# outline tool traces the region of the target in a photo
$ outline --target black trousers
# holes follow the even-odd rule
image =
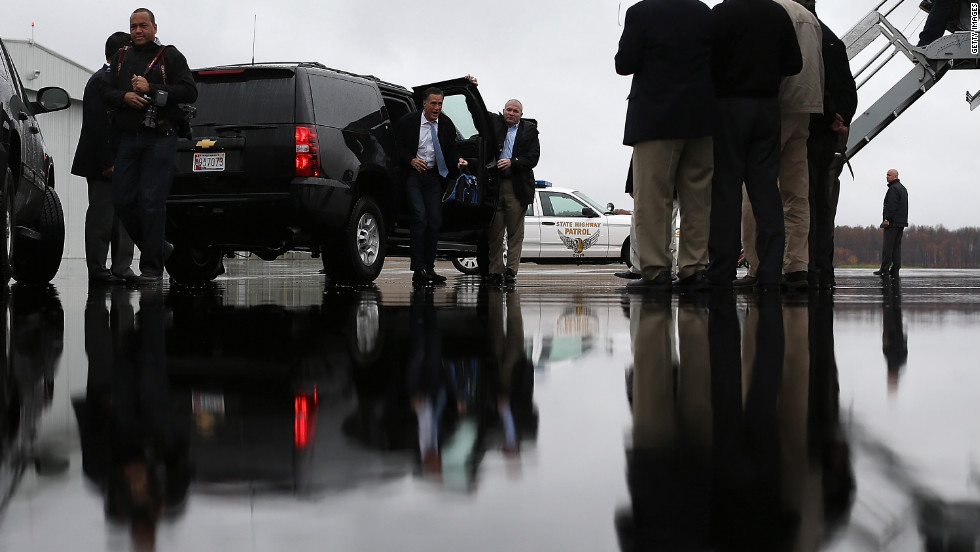
[[[833,280],[834,276],[833,264],[835,219],[837,199],[837,195],[834,191],[836,179],[830,172],[839,141],[839,135],[827,129],[816,129],[811,126],[810,133],[807,143],[807,154],[809,166],[809,183],[810,226],[809,237],[809,276],[813,279]]]
[[[898,276],[901,265],[901,249],[904,227],[888,227],[884,229],[881,268],[882,273],[888,273],[893,276]]]
[[[756,273],[761,284],[775,284],[781,281],[785,236],[782,201],[777,184],[780,159],[780,145],[781,123],[777,97],[765,98],[732,97],[719,99],[717,103],[718,115],[714,140],[715,167],[712,187],[709,241],[709,259],[708,276],[713,285],[728,287],[736,277],[736,266],[741,246],[741,190],[744,183],[751,203],[757,226],[756,247],[760,262]]]

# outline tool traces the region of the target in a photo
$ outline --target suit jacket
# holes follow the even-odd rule
[[[824,113],[819,125],[823,128],[828,128],[834,121],[836,114],[840,114],[844,121],[849,126],[857,108],[858,100],[855,81],[850,68],[845,45],[821,20],[822,36],[822,53],[824,62],[825,80]]]
[[[87,82],[83,94],[83,104],[82,125],[78,142],[71,169],[72,174],[88,178],[101,177],[103,170],[114,165],[114,149],[110,141],[109,121],[107,115],[107,107],[101,96],[99,86],[108,65],[104,65],[102,69],[94,73]]]
[[[537,165],[540,155],[540,146],[536,121],[528,119],[521,119],[518,123],[518,127],[512,152],[511,163],[511,177],[514,184],[514,195],[525,207],[534,201],[535,178],[532,169]],[[497,153],[502,152],[505,138],[508,127],[502,115],[494,113],[492,117],[497,144]]]
[[[415,111],[403,116],[396,121],[393,128],[397,146],[397,153],[398,165],[406,176],[415,170],[410,164],[412,160],[417,157],[422,111]],[[447,178],[451,181],[455,180],[459,173],[457,162],[460,157],[456,142],[457,138],[457,131],[451,119],[446,114],[440,114],[438,121],[438,138],[449,173]]]
[[[615,57],[616,72],[622,75],[633,75],[625,127],[624,144],[631,145],[647,140],[697,138],[711,135],[714,110],[714,95],[711,68],[712,39],[711,32],[711,10],[699,0],[643,0],[628,9],[618,51]]]

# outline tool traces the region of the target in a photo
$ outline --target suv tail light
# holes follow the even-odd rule
[[[318,149],[318,142],[315,128],[310,126],[295,126],[295,153],[296,177],[316,177],[320,176],[320,171]]]
[[[306,448],[312,440],[315,426],[316,410],[316,398],[305,395],[297,395],[294,399],[294,444],[295,448],[300,449]]]

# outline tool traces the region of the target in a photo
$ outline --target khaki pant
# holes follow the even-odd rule
[[[708,243],[711,201],[711,182],[714,166],[712,137],[689,139],[644,141],[635,145],[633,155],[634,177],[634,210],[635,238],[641,272],[644,279],[652,280],[665,271],[670,274],[674,262],[670,247],[674,233],[671,215],[675,188],[679,202],[681,238],[678,250],[677,277],[683,279],[708,266]]]
[[[503,274],[505,268],[503,258],[503,243],[505,231],[507,236],[507,259],[506,268],[515,274],[518,273],[524,237],[524,220],[527,207],[520,202],[513,193],[513,179],[505,178],[500,181],[500,193],[495,215],[491,224],[489,239],[490,273],[495,274]]]
[[[781,151],[778,183],[783,205],[785,229],[785,246],[783,258],[783,273],[807,271],[809,260],[809,251],[808,240],[810,221],[809,192],[809,177],[806,142],[809,135],[810,113],[786,113],[781,116]],[[755,276],[759,261],[755,247],[756,223],[747,194],[743,194],[742,205],[742,247],[749,265],[749,275]]]

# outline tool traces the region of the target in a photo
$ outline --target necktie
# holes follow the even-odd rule
[[[448,174],[448,170],[437,135],[435,122],[431,121],[429,122],[430,130],[430,134],[433,146],[437,168],[440,175],[445,178]]]

